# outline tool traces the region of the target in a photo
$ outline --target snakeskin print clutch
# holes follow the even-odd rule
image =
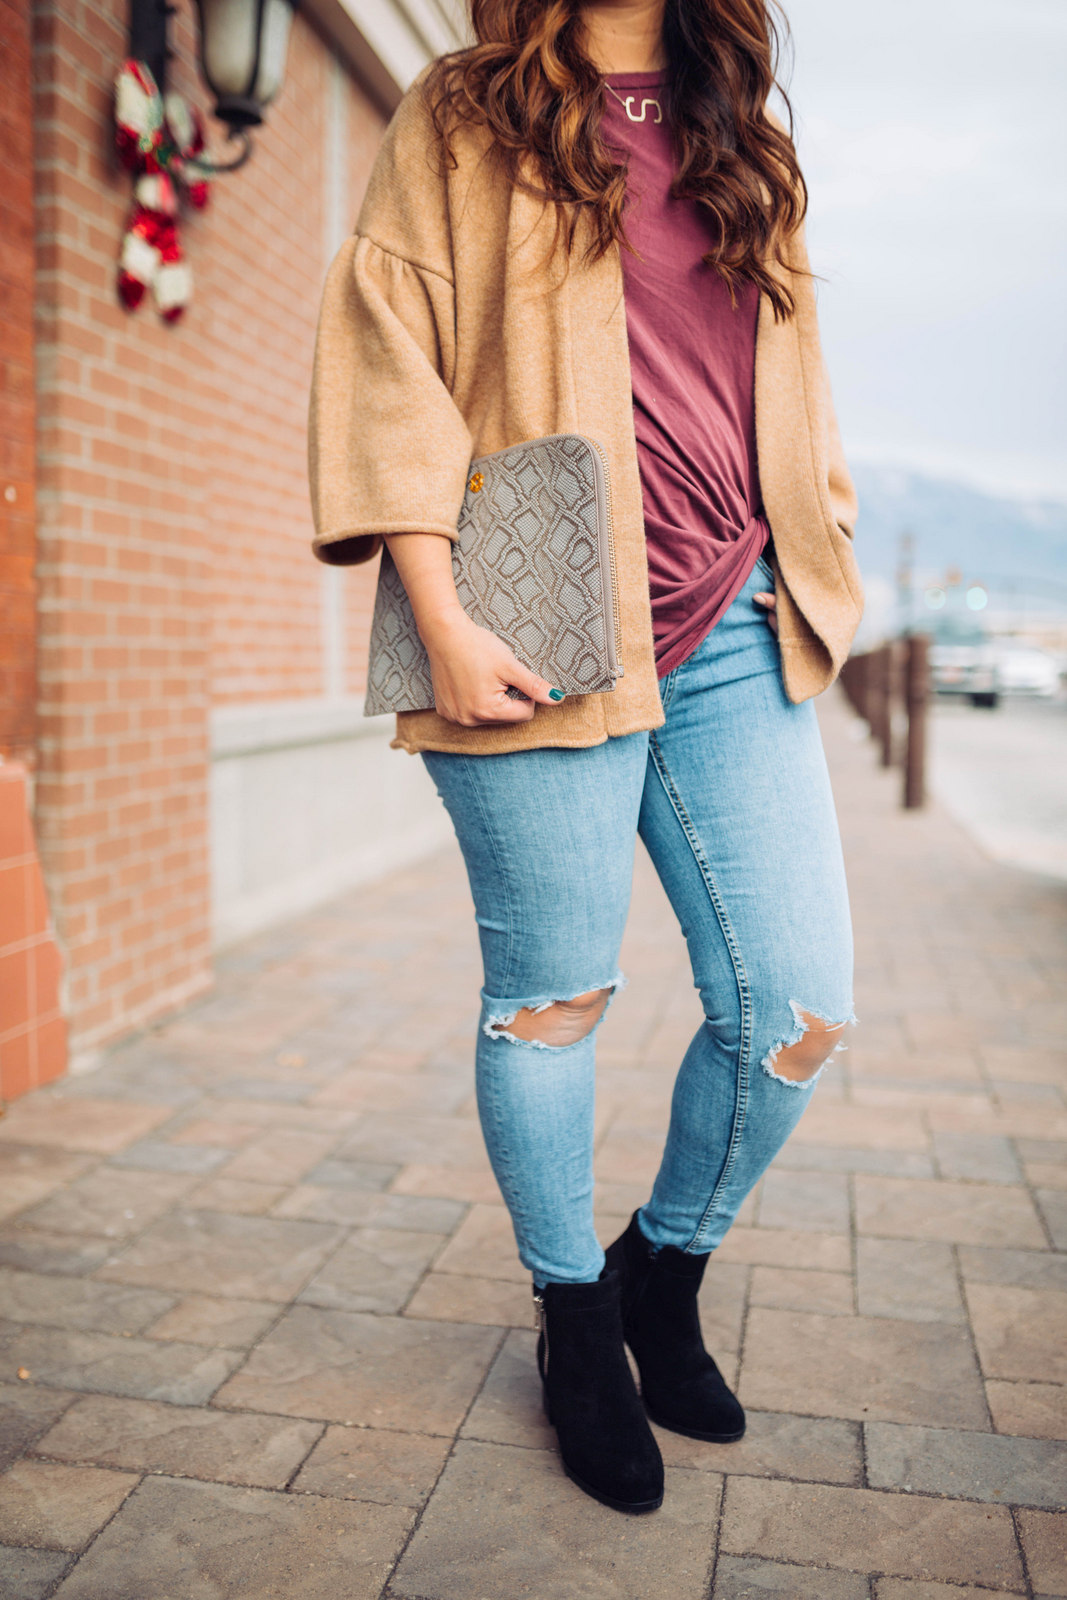
[[[598,445],[581,435],[567,433],[538,438],[471,461],[453,554],[453,571],[460,603],[472,618],[505,641],[520,661],[569,695],[612,691],[623,670],[618,661],[618,611],[607,465]],[[429,662],[403,585],[386,546],[383,550],[372,625],[365,715],[434,708]]]

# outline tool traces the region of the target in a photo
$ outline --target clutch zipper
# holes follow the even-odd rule
[[[609,642],[612,654],[611,664],[617,678],[621,678],[625,673],[619,657],[622,647],[622,640],[615,544],[615,533],[612,492],[606,452],[597,440],[588,439],[602,464],[605,489],[608,557],[612,599],[612,637]]]

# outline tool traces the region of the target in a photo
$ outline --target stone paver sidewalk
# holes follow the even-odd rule
[[[16,1600],[595,1600],[990,1600],[990,1596],[1067,1596],[1067,1347],[1067,1224],[1063,887],[990,863],[940,811],[906,815],[838,699],[822,714],[848,848],[858,936],[858,1027],[797,1132],[711,1265],[703,1301],[709,1340],[751,1411],[747,1438],[718,1448],[661,1434],[670,1480],[662,1512],[633,1520],[595,1506],[563,1478],[538,1406],[528,1288],[485,1157],[472,1102],[471,1042],[478,980],[475,937],[461,865],[452,851],[228,954],[212,998],[115,1053],[98,1073],[18,1101],[0,1125],[0,1399],[0,1594]],[[603,1028],[598,1154],[603,1235],[610,1238],[644,1197],[661,1147],[673,1069],[699,1017],[679,933],[645,863],[623,958],[632,979]]]

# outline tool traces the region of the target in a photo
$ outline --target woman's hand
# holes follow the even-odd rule
[[[447,720],[469,728],[487,723],[516,723],[532,720],[536,703],[547,705],[559,703],[565,696],[519,662],[507,645],[490,631],[476,624],[458,604],[422,623],[420,630],[430,661],[436,709]],[[525,698],[519,700],[508,694],[509,687],[519,690]]]
[[[429,656],[437,713],[460,726],[472,727],[487,723],[517,723],[532,720],[536,704],[554,705],[566,696],[521,664],[503,641],[474,622],[460,605],[453,578],[451,541],[445,536],[430,534],[387,535],[385,539],[410,600],[418,629]],[[520,691],[523,699],[507,694],[509,688]]]
[[[772,592],[759,592],[753,595],[753,602],[764,609],[767,623],[777,638],[778,632],[778,621],[776,607],[776,595]]]

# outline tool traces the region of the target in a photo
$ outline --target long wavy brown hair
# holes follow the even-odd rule
[[[784,239],[804,217],[808,193],[794,151],[792,109],[779,86],[789,123],[789,135],[767,116],[767,100],[775,84],[781,43],[789,28],[776,0],[666,0],[663,35],[668,70],[667,115],[675,142],[676,172],[672,193],[695,201],[715,218],[717,243],[703,258],[725,281],[734,301],[738,284],[752,281],[771,299],[776,321],[794,314],[794,296],[767,268],[770,256],[785,266]],[[623,219],[627,169],[612,157],[600,135],[604,90],[601,74],[588,57],[579,0],[470,0],[475,46],[440,58],[426,83],[437,131],[451,157],[451,137],[462,124],[486,125],[510,182],[554,205],[569,257],[581,217],[591,224],[587,257],[599,260],[616,241],[628,248]]]

